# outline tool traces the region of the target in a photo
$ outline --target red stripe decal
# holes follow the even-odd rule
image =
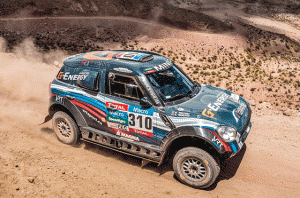
[[[226,151],[232,151],[232,150],[228,144],[229,143],[227,143],[220,138],[218,134],[206,128],[202,128],[204,129],[216,136],[221,142],[223,144]]]
[[[106,113],[99,109],[89,104],[79,100],[75,99],[72,101],[75,101],[84,105],[92,109],[100,114],[102,115],[100,116],[106,117],[107,116]]]
[[[88,107],[78,102],[73,100],[72,102],[74,102],[72,103],[84,109],[90,113],[101,121],[103,122],[107,120],[106,119],[105,117],[102,117],[94,111]]]
[[[235,111],[236,114],[239,119],[240,117],[240,115]]]

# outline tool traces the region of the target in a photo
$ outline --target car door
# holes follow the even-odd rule
[[[135,77],[131,75],[117,72],[108,72],[106,80],[105,103],[107,110],[107,124],[109,132],[127,139],[127,140],[132,141],[144,142],[152,144],[156,144],[156,139],[153,130],[155,124],[153,121],[153,116],[155,111],[154,107],[147,108],[143,108],[140,104],[140,100],[144,97],[145,94],[138,83]]]

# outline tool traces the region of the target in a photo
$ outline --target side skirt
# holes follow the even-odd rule
[[[161,156],[162,151],[156,146],[151,147],[147,145],[141,143],[135,142],[126,141],[125,139],[122,139],[115,136],[106,132],[102,131],[89,127],[81,127],[82,140],[88,142],[99,145],[103,147],[107,148],[123,153],[151,161],[157,163],[161,162]]]

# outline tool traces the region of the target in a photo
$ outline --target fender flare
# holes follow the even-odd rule
[[[88,126],[86,121],[82,114],[74,104],[68,100],[64,100],[64,104],[56,102],[50,105],[50,106],[48,110],[49,114],[45,119],[45,122],[48,117],[49,121],[53,116],[56,111],[53,110],[53,107],[56,106],[60,106],[64,109],[66,109],[70,112],[71,116],[72,117],[76,120],[75,121],[79,127],[81,127]],[[54,108],[57,109],[57,107]]]
[[[174,141],[180,138],[185,137],[189,137],[201,139],[209,144],[220,154],[224,154],[225,152],[224,146],[219,146],[218,148],[218,145],[213,143],[212,140],[214,137],[218,138],[212,133],[200,127],[190,126],[184,126],[174,129],[167,133],[165,137],[164,137],[160,146],[164,152],[163,153],[160,161],[159,164],[160,165],[162,164],[168,152],[167,153],[168,150],[171,146]]]

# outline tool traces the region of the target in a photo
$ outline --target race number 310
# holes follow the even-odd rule
[[[142,130],[148,131],[152,131],[152,118],[148,116],[146,116],[139,114],[130,113],[128,116],[129,125],[130,127]]]

